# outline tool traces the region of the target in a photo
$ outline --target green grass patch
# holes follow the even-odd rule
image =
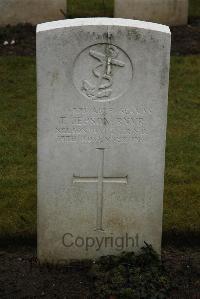
[[[0,117],[0,229],[0,235],[33,235],[36,231],[36,92],[35,69],[35,58],[23,57],[0,57],[0,102],[1,106]],[[199,198],[200,188],[198,180],[200,167],[199,152],[199,133],[200,105],[199,88],[200,76],[199,72],[200,66],[200,56],[192,56],[188,57],[172,57],[171,68],[169,102],[168,125],[166,159],[164,214],[164,232],[173,229],[180,231],[200,231],[200,202]]]
[[[200,56],[192,56],[188,57],[173,57],[171,65],[168,120],[167,142],[166,157],[165,186],[164,217],[164,230],[168,230],[175,229],[179,231],[193,230],[192,231],[200,230],[200,202],[199,198],[200,190],[199,180],[200,160],[200,147],[199,140],[200,126],[199,122],[200,118],[200,97],[199,93],[200,71]]]
[[[68,18],[85,17],[112,17],[113,15],[114,0],[68,0],[67,5],[68,8],[67,13]]]
[[[200,1],[198,0],[189,0],[189,16],[192,17],[200,17]]]
[[[11,58],[0,57],[0,104],[1,108],[0,115],[0,234],[13,234],[17,233],[22,234],[35,232],[36,228],[36,93],[35,70],[35,59],[24,57],[9,57]]]

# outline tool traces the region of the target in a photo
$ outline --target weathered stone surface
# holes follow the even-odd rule
[[[137,19],[145,21],[149,21],[169,25],[182,25],[187,24],[188,20],[188,0],[115,0],[115,11],[114,13],[115,17],[127,18],[132,19]]]
[[[72,259],[93,258],[108,254],[117,254],[121,251],[136,251],[147,242],[153,245],[156,250],[160,252],[162,228],[163,188],[167,110],[169,62],[170,56],[170,32],[168,27],[156,24],[130,20],[99,18],[92,19],[75,19],[42,24],[37,27],[37,69],[38,91],[38,255],[41,261],[57,262],[61,259]]]
[[[0,19],[0,25],[8,25],[6,24],[14,25],[20,23],[30,23],[35,24],[47,21],[63,19],[64,17],[60,10],[66,11],[66,6],[67,0],[11,0],[1,0],[0,3],[1,18]]]

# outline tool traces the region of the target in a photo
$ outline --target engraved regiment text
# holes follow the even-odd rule
[[[136,109],[131,111],[124,107],[116,111],[112,108],[97,108],[92,106],[86,107],[74,107],[68,110],[68,112],[61,115],[57,118],[56,131],[57,140],[66,143],[103,143],[128,143],[132,141],[139,142],[143,141],[147,132],[147,118],[151,111],[144,108],[138,110]]]

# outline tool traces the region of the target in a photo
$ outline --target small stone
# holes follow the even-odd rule
[[[3,45],[6,46],[9,44],[8,41],[4,41]]]
[[[15,45],[15,40],[12,40],[10,44],[13,45]]]

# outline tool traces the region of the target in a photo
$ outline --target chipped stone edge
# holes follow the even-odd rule
[[[36,31],[37,33],[56,29],[65,28],[75,27],[88,26],[115,26],[128,27],[156,31],[171,34],[170,28],[168,26],[155,23],[136,20],[129,19],[115,18],[74,18],[76,19],[71,19],[55,21],[43,23],[37,25],[37,29]]]

